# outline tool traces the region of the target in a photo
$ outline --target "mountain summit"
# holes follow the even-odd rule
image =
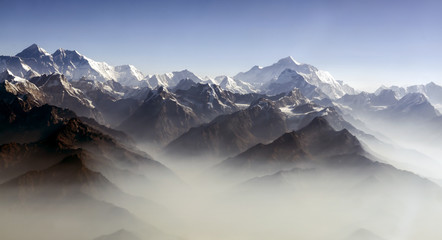
[[[104,82],[110,80],[114,80],[129,86],[139,86],[141,80],[145,77],[142,73],[134,67],[130,65],[125,65],[113,67],[104,62],[98,62],[84,56],[77,51],[67,50],[61,48],[55,51],[52,55],[36,44],[31,45],[13,57],[9,56],[0,56],[0,61],[4,63],[0,67],[0,72],[9,69],[15,76],[24,77],[31,71],[40,74],[46,74],[59,73],[65,75],[68,80],[78,80],[82,78]]]
[[[342,83],[335,80],[331,74],[325,71],[318,69],[312,65],[300,63],[289,56],[281,59],[277,62],[269,66],[263,67],[259,67],[255,66],[246,72],[241,72],[232,78],[243,81],[251,84],[265,92],[266,92],[268,85],[277,80],[280,75],[286,70],[289,69],[294,71],[305,79],[308,83],[317,87],[329,97],[335,99],[341,97],[347,93],[354,93],[355,91]]]
[[[47,51],[42,48],[41,48],[36,44],[32,44],[32,45],[22,51],[16,55],[17,57],[24,58],[31,58],[38,59],[44,57],[44,56],[51,57],[51,56]]]

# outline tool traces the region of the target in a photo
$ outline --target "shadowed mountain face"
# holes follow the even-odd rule
[[[47,196],[51,196],[51,200],[62,201],[66,196],[78,194],[82,193],[92,195],[99,195],[109,191],[120,191],[102,175],[89,169],[84,163],[84,159],[88,158],[85,153],[78,150],[75,154],[69,155],[54,165],[46,169],[28,172],[13,179],[1,185],[1,189],[8,191],[7,199],[16,200],[22,202],[40,200],[47,201]]]
[[[16,96],[28,104],[28,108],[41,105],[45,103],[47,98],[44,92],[39,89],[36,85],[25,79],[15,76],[8,70],[7,70],[0,74],[0,99],[8,103],[15,100]]]
[[[175,92],[179,90],[185,91],[193,87],[196,87],[198,84],[191,79],[190,78],[187,78],[183,79],[175,86],[171,89]]]
[[[0,144],[10,142],[17,142],[21,143],[37,141],[47,136],[58,128],[63,123],[67,122],[67,120],[77,116],[72,111],[48,105],[45,105],[28,110],[24,102],[16,98],[12,103],[8,104],[0,100]]]
[[[29,104],[14,96],[13,102],[7,103],[0,100],[0,131],[1,135],[0,140],[0,144],[9,142],[26,143],[38,141],[46,137],[55,131],[64,123],[68,122],[69,119],[77,117],[75,113],[70,110],[57,107],[45,104],[45,105],[33,107],[29,109]],[[120,131],[114,130],[99,124],[94,119],[81,117],[81,120],[106,134],[124,142],[131,143],[132,141],[127,135]]]
[[[104,82],[100,82],[83,79],[77,81],[71,82],[72,86],[82,91],[87,98],[91,101],[93,105],[102,115],[106,123],[112,126],[117,126],[124,120],[130,116],[141,104],[146,97],[147,93],[150,89],[146,87],[144,88],[132,88],[123,86],[119,83],[112,80]]]
[[[239,110],[233,101],[234,97],[232,93],[220,89],[219,86],[208,84],[197,84],[185,90],[179,89],[174,93],[170,92],[165,88],[161,87],[150,92],[142,105],[127,119],[121,124],[118,128],[128,133],[141,142],[145,142],[152,143],[156,145],[163,146],[187,131],[191,128],[203,123],[207,122],[220,115],[230,113]]]
[[[333,165],[334,157],[344,156],[348,155],[353,156],[363,155],[364,151],[361,146],[358,140],[346,130],[335,131],[323,117],[317,117],[311,121],[311,123],[298,131],[286,133],[269,144],[259,144],[236,156],[226,160],[216,167],[220,169],[233,169],[236,171],[250,170],[248,171],[264,171],[268,172],[285,169],[295,166],[296,163],[312,162],[322,162]]]
[[[120,143],[115,139],[125,140],[127,137],[122,133],[102,126],[91,119],[84,119],[96,127],[86,124],[70,111],[47,105],[26,109],[18,98],[13,104],[2,103],[2,113],[0,136],[12,136],[9,140],[5,138],[4,141],[17,140],[23,143],[9,143],[0,145],[0,203],[8,209],[14,209],[14,215],[0,207],[0,214],[6,218],[11,215],[11,221],[2,224],[1,230],[6,238],[20,223],[28,225],[33,222],[27,233],[10,235],[28,239],[32,234],[47,239],[70,239],[89,239],[122,227],[132,230],[142,231],[150,236],[165,237],[162,233],[148,224],[142,222],[121,206],[139,206],[142,202],[146,212],[152,212],[153,206],[150,201],[137,199],[123,192],[118,188],[128,181],[136,179],[145,181],[142,190],[148,191],[165,179],[169,182],[177,183],[178,179],[170,170],[144,153],[131,146],[130,142]],[[42,232],[37,229],[47,229],[55,224],[59,226],[57,230]],[[101,227],[90,224],[97,221],[107,223]],[[74,231],[68,237],[65,232]],[[57,223],[62,218],[63,222]]]
[[[275,139],[288,131],[298,129],[307,125],[316,117],[323,117],[336,129],[341,130],[345,128],[358,135],[366,135],[344,120],[336,110],[332,107],[322,107],[311,102],[302,95],[299,90],[294,90],[290,92],[271,97],[273,101],[263,99],[256,101],[248,108],[232,114],[220,116],[209,123],[191,129],[173,141],[165,148],[165,152],[174,154],[177,153],[192,157],[212,155],[220,157],[224,157],[233,156],[259,143],[267,143]]]
[[[16,175],[35,169],[44,169],[56,163],[62,158],[74,153],[81,149],[87,150],[94,160],[88,163],[90,167],[110,174],[125,170],[132,170],[136,172],[148,169],[155,174],[173,175],[167,168],[155,161],[148,155],[135,149],[131,149],[118,143],[111,137],[103,134],[83,123],[78,119],[74,118],[60,125],[52,134],[37,142],[22,144],[9,143],[0,146],[0,152],[2,167],[0,170],[3,174],[1,180],[5,180]]]
[[[60,107],[67,108],[74,111],[77,114],[81,116],[91,117],[100,121],[103,121],[102,117],[98,111],[94,107],[91,103],[81,91],[75,88],[69,83],[64,75],[58,74],[53,74],[49,75],[44,75],[37,77],[32,78],[30,81],[40,88],[47,96],[46,103]]]
[[[139,141],[146,141],[161,145],[165,144],[186,131],[191,127],[196,125],[201,121],[193,111],[192,109],[179,103],[176,97],[163,88],[158,89],[150,92],[143,104],[126,120],[118,128],[130,134]]]
[[[207,122],[211,120],[218,115],[231,113],[239,110],[232,100],[234,96],[231,92],[222,90],[218,85],[212,84],[198,84],[186,90],[178,90],[174,93],[179,97],[177,97],[181,103],[191,108],[203,122]]]
[[[0,109],[2,113],[0,120],[1,125],[0,130],[2,143],[10,142],[0,146],[0,170],[1,174],[0,181],[4,181],[29,171],[48,168],[63,158],[75,153],[81,148],[92,156],[93,161],[88,162],[89,166],[96,170],[104,171],[107,175],[113,175],[119,172],[129,170],[136,172],[145,171],[155,176],[163,174],[174,178],[172,173],[165,167],[152,159],[149,155],[132,147],[125,134],[102,126],[90,119],[84,120],[95,126],[95,128],[88,125],[76,117],[73,112],[48,105],[33,108],[27,111],[18,100],[10,105],[3,102]],[[119,143],[116,139],[123,140],[124,144]],[[107,134],[102,134],[99,129]]]
[[[314,118],[319,117],[323,117],[335,130],[339,130],[346,129],[358,137],[368,138],[373,137],[358,129],[344,119],[341,112],[338,108],[334,107],[323,107],[317,104],[309,102],[309,103],[291,106],[282,108],[288,116],[287,119],[287,124],[291,130],[297,130],[308,125]]]
[[[137,108],[141,105],[141,101],[132,98],[120,99],[115,99],[104,93],[100,91],[93,91],[89,92],[87,96],[89,97],[98,111],[102,114],[107,123],[113,126],[117,126],[129,116],[135,112]]]
[[[203,156],[209,154],[221,157],[230,156],[238,153],[260,142],[266,142],[270,141],[286,131],[285,117],[275,106],[274,102],[264,99],[260,99],[252,104],[249,108],[227,115],[223,115],[216,118],[211,122],[203,125],[199,127],[193,128],[169,144],[166,148],[166,152],[176,154],[183,154],[188,157],[195,156]]]

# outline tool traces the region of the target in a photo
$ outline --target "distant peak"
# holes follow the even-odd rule
[[[427,97],[422,93],[416,92],[412,92],[414,93],[409,93],[407,94],[399,100],[399,104],[400,103],[407,105],[416,104],[420,104],[428,102]]]
[[[84,167],[84,164],[82,158],[82,154],[81,149],[80,151],[72,155],[65,157],[60,163],[60,164],[67,165],[75,166]]]
[[[283,58],[278,61],[278,63],[290,64],[294,64],[298,65],[302,64],[300,63],[293,58],[294,57],[289,56],[284,58]]]
[[[315,117],[311,122],[310,124],[323,125],[327,125],[329,124],[327,120],[323,117]]]
[[[192,73],[187,69],[183,69],[185,70],[178,71],[175,73]]]
[[[432,81],[428,83],[427,86],[427,87],[431,87],[440,86],[438,85]]]
[[[330,125],[328,121],[323,117],[315,117],[308,125],[301,129],[301,131],[313,131],[330,130],[334,130]]]
[[[16,55],[17,57],[26,58],[38,58],[42,56],[44,56],[51,55],[45,51],[47,50],[45,50],[34,43],[35,44],[33,44],[22,51]]]
[[[36,44],[35,43],[31,45],[23,50],[23,51],[28,50],[39,50],[43,49],[41,48]]]

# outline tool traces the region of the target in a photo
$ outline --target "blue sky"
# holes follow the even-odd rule
[[[52,53],[58,48],[74,49],[95,60],[108,62],[113,65],[132,64],[147,74],[188,69],[199,75],[233,75],[240,71],[246,71],[254,65],[268,65],[284,57],[291,55],[298,61],[311,64],[321,69],[330,71],[335,78],[343,80],[356,87],[373,89],[383,83],[403,85],[433,81],[442,85],[442,1],[423,1],[333,0],[287,1],[283,0],[255,1],[172,0],[154,1],[117,0],[109,1],[52,1],[46,0],[22,1],[0,0],[0,21],[1,25],[0,42],[0,55],[14,55],[32,43],[36,43]]]

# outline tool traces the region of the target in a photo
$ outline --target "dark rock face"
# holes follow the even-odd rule
[[[111,80],[104,82],[99,82],[82,78],[80,80],[71,82],[72,86],[82,91],[87,98],[91,101],[93,106],[101,113],[105,123],[113,127],[117,126],[135,112],[145,98],[144,92],[150,90],[147,88],[134,88],[126,87],[115,81]],[[142,100],[138,99],[142,97]]]
[[[96,128],[86,124],[71,111],[48,105],[37,107],[27,110],[17,101],[12,104],[0,103],[1,116],[0,121],[0,129],[1,143],[8,143],[0,146],[0,163],[1,181],[25,172],[33,170],[40,170],[51,166],[70,154],[76,153],[78,149],[82,149],[94,157],[90,164],[99,169],[128,169],[147,168],[167,174],[171,174],[167,168],[155,161],[148,155],[132,147],[125,134],[102,126],[91,119],[84,119]],[[124,144],[119,143],[116,139],[123,140]],[[108,134],[103,134],[98,129]]]
[[[161,145],[166,144],[189,129],[190,127],[195,126],[201,121],[193,111],[192,109],[179,103],[175,96],[162,88],[150,92],[143,104],[127,119],[118,128],[130,134],[135,138],[141,141],[152,142]]]
[[[189,107],[200,117],[203,122],[211,121],[215,117],[222,114],[226,114],[234,112],[240,109],[233,103],[233,94],[230,92],[222,90],[218,85],[212,84],[197,84],[196,86],[188,88],[187,90],[177,90],[175,93],[179,101],[183,104]]]
[[[15,142],[24,143],[36,141],[48,136],[71,118],[76,117],[75,113],[69,110],[56,107],[55,106],[45,105],[28,110],[22,102],[17,99],[12,103],[10,105],[0,100],[0,133],[1,131],[0,143]]]
[[[40,88],[46,94],[47,98],[47,103],[56,106],[73,110],[77,115],[82,116],[91,117],[99,121],[103,121],[103,120],[100,114],[82,92],[75,88],[69,83],[64,75],[58,74],[52,74],[50,75],[44,75],[37,77],[32,78],[30,81]]]
[[[64,158],[61,161],[46,169],[34,171],[30,171],[11,180],[1,185],[0,188],[8,190],[9,194],[8,198],[15,199],[23,202],[38,198],[43,198],[48,195],[57,198],[63,197],[66,192],[92,194],[100,192],[113,191],[117,191],[117,188],[102,175],[99,173],[91,170],[84,164],[85,154],[80,151]]]
[[[173,91],[175,92],[179,90],[183,90],[184,91],[188,90],[193,87],[196,87],[197,85],[198,84],[191,79],[189,78],[185,78],[187,79],[182,79],[177,85],[173,87]]]
[[[259,144],[236,156],[224,161],[217,167],[221,169],[226,168],[228,169],[260,171],[264,170],[268,171],[275,170],[281,170],[285,168],[293,167],[297,163],[301,163],[307,161],[322,161],[326,162],[336,156],[357,156],[365,153],[356,137],[350,134],[347,130],[335,131],[323,117],[317,117],[311,121],[311,123],[298,131],[286,133],[269,144]]]
[[[199,127],[193,128],[172,142],[167,146],[166,151],[180,153],[190,156],[201,156],[207,154],[213,154],[217,156],[230,156],[238,153],[260,142],[267,142],[272,140],[286,131],[285,117],[275,106],[273,102],[265,99],[261,99],[253,103],[249,108],[227,115],[219,116],[209,123]]]
[[[217,85],[203,84],[197,84],[185,90],[179,89],[173,93],[162,87],[151,91],[144,102],[129,118],[122,122],[119,128],[133,136],[134,138],[143,142],[148,142],[163,146],[180,136],[191,128],[207,122],[220,115],[235,112],[239,109],[232,100],[234,98],[232,93],[222,90]]]

